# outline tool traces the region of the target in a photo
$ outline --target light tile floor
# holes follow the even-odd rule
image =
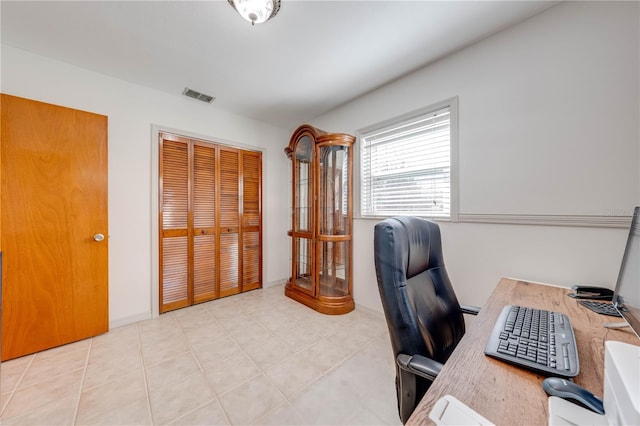
[[[103,335],[2,363],[0,367],[1,424],[6,425],[91,425],[178,424],[182,425],[247,424],[280,425],[399,425],[394,385],[394,367],[386,325],[381,315],[359,309],[342,316],[323,315],[285,297],[282,285],[246,293],[167,313],[157,318],[114,329]]]

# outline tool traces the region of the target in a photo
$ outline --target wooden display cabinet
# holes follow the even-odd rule
[[[293,134],[285,151],[292,163],[292,228],[287,233],[292,239],[292,274],[285,287],[285,295],[324,314],[343,314],[354,310],[352,287],[352,191],[353,145],[356,137],[345,134],[330,134],[308,125],[301,125]]]

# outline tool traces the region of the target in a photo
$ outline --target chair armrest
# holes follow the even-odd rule
[[[399,367],[411,373],[432,381],[437,377],[443,366],[444,365],[432,359],[419,355],[415,355],[411,356],[406,354],[399,354],[396,360]]]
[[[460,307],[462,312],[468,314],[473,315],[477,315],[480,311],[480,307],[475,306],[471,305],[461,304]]]

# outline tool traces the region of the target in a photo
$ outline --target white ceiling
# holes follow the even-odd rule
[[[558,3],[541,1],[321,1],[283,0],[279,14],[272,20],[254,27],[240,17],[225,0],[199,1],[1,1],[1,31],[2,43],[53,58],[124,80],[180,96],[185,86],[213,96],[216,107],[284,127],[292,128],[459,49],[530,17]]]

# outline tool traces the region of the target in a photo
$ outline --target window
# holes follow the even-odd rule
[[[365,217],[384,217],[396,215],[410,215],[453,220],[457,220],[457,173],[455,160],[457,151],[457,97],[441,103],[389,120],[359,131],[360,161],[360,216]]]

